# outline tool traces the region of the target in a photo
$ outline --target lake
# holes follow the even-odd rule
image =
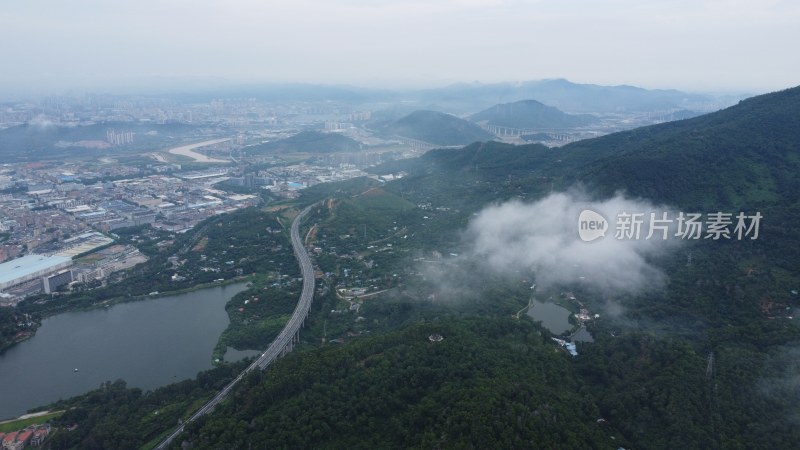
[[[99,387],[102,382],[124,379],[129,386],[149,390],[174,382],[194,377],[198,372],[212,368],[212,351],[229,321],[224,305],[236,294],[246,289],[246,282],[224,285],[182,294],[119,304],[103,309],[64,313],[45,319],[35,336],[13,347],[0,356],[0,419],[16,417],[29,409],[83,393]],[[253,353],[242,352],[235,355],[226,354],[226,361]]]
[[[534,297],[532,301],[532,307],[528,309],[527,314],[536,321],[541,321],[543,326],[555,335],[559,335],[573,328],[573,325],[569,323],[568,319],[571,314],[570,311],[554,303],[537,301]]]
[[[536,321],[541,321],[543,326],[555,335],[559,335],[575,327],[567,321],[572,313],[565,308],[557,304],[548,302],[541,302],[533,298],[530,309],[526,313]],[[593,342],[594,340],[590,332],[584,327],[579,327],[569,339],[572,342]]]

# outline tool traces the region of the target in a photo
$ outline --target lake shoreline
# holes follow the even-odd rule
[[[231,280],[226,284],[215,283],[208,287],[200,285],[180,293],[163,294],[156,297],[138,297],[137,300],[155,300],[117,302],[112,306],[70,311],[66,314],[56,314],[43,321],[37,335],[0,356],[0,417],[14,417],[40,406],[90,390],[107,381],[125,379],[131,386],[147,390],[196,376],[197,372],[214,367],[212,354],[220,335],[231,322],[225,306],[235,296],[249,288],[246,280]]]
[[[250,282],[252,275],[236,277],[220,282],[201,283],[192,287],[175,290],[160,292],[155,295],[143,295],[132,297],[114,297],[91,305],[87,307],[68,308],[57,310],[49,310],[43,313],[30,333],[19,339],[15,339],[4,346],[0,348],[0,356],[13,347],[34,337],[41,324],[45,319],[69,312],[85,312],[104,308],[119,304],[143,301],[152,299],[189,293],[199,290],[219,286],[224,286],[240,282]]]

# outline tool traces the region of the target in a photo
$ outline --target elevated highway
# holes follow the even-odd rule
[[[265,369],[278,358],[291,351],[294,345],[299,339],[299,331],[308,315],[313,298],[315,286],[314,269],[310,258],[299,235],[299,225],[311,209],[313,205],[304,209],[292,222],[290,233],[291,241],[294,253],[300,265],[303,282],[302,291],[299,300],[291,317],[280,333],[260,356],[234,379],[158,445],[154,448],[158,450],[166,449],[175,438],[183,432],[185,426],[213,410],[220,402],[224,400],[237,383],[249,372],[257,368],[261,370]]]

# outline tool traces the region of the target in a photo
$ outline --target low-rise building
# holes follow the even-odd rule
[[[30,442],[30,446],[41,446],[49,435],[50,429],[49,425],[39,427],[35,430]]]
[[[16,444],[18,432],[14,431],[7,434],[3,437],[2,446],[4,450],[19,450]]]
[[[17,436],[16,442],[15,443],[20,450],[29,444],[33,435],[33,431],[27,429],[20,432]]]

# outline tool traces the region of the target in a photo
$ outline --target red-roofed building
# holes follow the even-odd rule
[[[28,445],[33,435],[33,431],[29,430],[25,430],[21,432],[20,432],[17,437],[17,444],[21,444],[18,448],[22,448]]]
[[[17,446],[16,443],[18,432],[14,431],[4,436],[2,443],[3,449],[8,450],[17,450]]]

